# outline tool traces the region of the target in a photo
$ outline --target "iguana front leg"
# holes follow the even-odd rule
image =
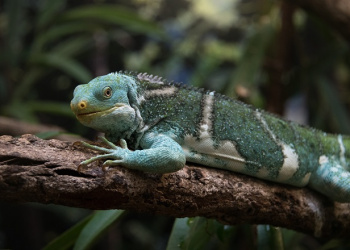
[[[145,172],[162,173],[174,172],[184,167],[186,160],[185,155],[180,145],[168,136],[164,135],[155,135],[152,133],[147,134],[140,140],[140,144],[143,149],[132,151],[127,148],[127,144],[125,140],[120,140],[121,147],[117,146],[103,137],[101,137],[102,141],[107,144],[110,148],[106,148],[88,144],[88,143],[82,141],[82,145],[88,148],[101,152],[106,154],[96,156],[82,162],[78,168],[78,172],[83,167],[95,161],[103,159],[107,159],[103,164],[102,168],[106,171],[106,167],[116,166],[117,165],[132,169],[140,170]]]
[[[80,172],[82,168],[93,162],[98,160],[112,158],[116,160],[106,160],[103,165],[102,168],[105,172],[107,166],[112,165],[117,165],[122,163],[123,154],[124,155],[130,151],[127,146],[126,140],[122,139],[121,139],[119,143],[121,147],[116,146],[116,145],[109,141],[104,137],[99,137],[102,141],[110,147],[110,148],[101,147],[94,145],[89,144],[83,141],[79,143],[81,143],[84,147],[106,154],[96,156],[84,161],[80,163],[78,167],[78,171]]]

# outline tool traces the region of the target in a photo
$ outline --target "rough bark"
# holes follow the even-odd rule
[[[25,135],[19,138],[8,136],[0,136],[0,201],[49,203],[94,209],[127,209],[147,213],[167,215],[176,217],[201,216],[217,219],[226,224],[250,223],[255,224],[269,224],[292,229],[321,237],[346,237],[350,231],[350,204],[333,203],[321,195],[306,188],[296,188],[267,182],[246,176],[222,170],[212,169],[190,164],[178,172],[160,175],[143,173],[119,167],[103,172],[96,162],[79,174],[76,167],[80,162],[96,154],[78,145],[57,140],[42,140],[32,135]]]
[[[320,17],[328,23],[343,36],[346,40],[350,41],[350,2],[347,0],[288,0],[290,3],[295,4],[301,7],[307,11],[314,13]]]

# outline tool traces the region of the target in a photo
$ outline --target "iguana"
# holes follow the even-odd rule
[[[160,77],[143,73],[121,72],[99,76],[88,83],[76,87],[71,104],[71,108],[80,122],[84,125],[105,133],[106,138],[102,137],[108,148],[83,143],[85,146],[104,153],[82,162],[81,167],[101,159],[105,160],[103,166],[107,167],[118,165],[147,172],[158,173],[174,172],[184,167],[186,160],[207,166],[241,173],[270,181],[301,187],[308,186],[337,202],[350,202],[350,137],[339,135],[331,135],[312,128],[301,126],[217,93],[169,82]],[[113,144],[119,143],[120,147]]]

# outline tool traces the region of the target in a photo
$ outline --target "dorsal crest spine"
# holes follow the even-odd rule
[[[179,82],[169,81],[160,76],[150,74],[141,72],[142,73],[135,71],[125,71],[121,70],[117,73],[119,74],[123,74],[131,76],[140,81],[145,81],[154,84],[159,84],[161,88],[162,87],[167,85],[169,86],[173,86],[177,88],[181,88],[196,92],[202,93],[205,94],[209,94],[214,91],[201,88],[194,87],[190,85],[185,85]],[[218,100],[223,99],[231,102],[240,103],[240,105],[253,109],[252,108],[251,106],[247,104],[231,98],[231,97],[226,96],[219,93],[215,92],[215,95]],[[153,86],[153,87],[158,88],[157,86]]]
[[[138,73],[136,77],[141,81],[146,81],[152,83],[160,84],[164,84],[163,78],[159,76],[150,75],[146,73]]]

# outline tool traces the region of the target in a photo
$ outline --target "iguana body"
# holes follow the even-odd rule
[[[120,72],[98,77],[87,84],[80,85],[75,89],[71,107],[80,122],[85,125],[105,133],[107,139],[112,142],[121,142],[121,148],[105,140],[111,149],[89,146],[105,153],[81,163],[85,165],[97,159],[106,159],[104,166],[119,165],[148,172],[161,173],[177,171],[185,165],[186,160],[207,166],[242,173],[262,179],[302,187],[307,185],[336,201],[350,202],[350,138],[339,135],[333,135],[285,121],[272,115],[216,93],[173,84],[153,75]]]

